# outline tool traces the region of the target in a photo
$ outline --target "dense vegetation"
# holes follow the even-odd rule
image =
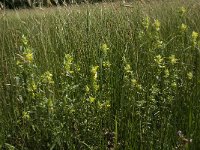
[[[200,51],[200,40],[199,36],[200,28],[200,3],[191,0],[177,1],[173,0],[166,2],[151,2],[146,4],[134,3],[129,7],[124,7],[117,3],[113,4],[88,5],[39,10],[6,11],[0,14],[0,115],[0,147],[7,150],[50,149],[88,150],[109,149],[141,150],[150,149],[155,150],[190,149],[195,150],[200,149],[200,71],[199,63]]]

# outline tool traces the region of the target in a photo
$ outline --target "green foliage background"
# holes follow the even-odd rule
[[[145,4],[135,2],[129,7],[125,7],[117,3],[112,4],[84,5],[65,8],[60,7],[52,9],[9,11],[0,13],[0,107],[0,145],[2,149],[112,149],[163,149],[172,149],[179,148],[196,150],[200,148],[200,128],[199,124],[200,98],[199,52],[200,43],[198,34],[200,30],[199,1],[182,1],[152,2]],[[178,131],[182,131],[185,137],[176,135]],[[184,143],[184,138],[193,141]]]

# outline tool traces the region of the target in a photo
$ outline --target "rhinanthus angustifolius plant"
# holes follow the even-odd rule
[[[133,8],[106,6],[100,8],[93,6],[81,7],[63,11],[61,8],[56,11],[46,13],[42,11],[37,14],[33,13],[28,19],[25,15],[21,20],[2,18],[0,25],[4,22],[4,27],[10,30],[0,28],[2,34],[0,41],[2,52],[0,56],[2,69],[0,71],[0,98],[2,107],[0,111],[1,116],[0,123],[2,127],[0,134],[0,146],[4,149],[12,148],[17,149],[70,149],[144,149],[168,149],[183,148],[197,149],[199,145],[199,92],[200,79],[199,74],[199,38],[198,17],[189,6],[180,8],[176,5],[171,5],[167,8],[153,6],[150,1],[151,8],[144,6],[146,10],[138,5]],[[176,135],[177,131],[183,131],[183,134]]]

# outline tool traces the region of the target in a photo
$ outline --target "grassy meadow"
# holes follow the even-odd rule
[[[7,150],[138,150],[200,150],[200,34],[200,2],[196,0],[171,0],[169,1],[152,1],[145,4],[138,2],[130,3],[131,7],[124,6],[119,3],[109,3],[51,8],[11,11],[13,10],[0,11],[0,149]]]

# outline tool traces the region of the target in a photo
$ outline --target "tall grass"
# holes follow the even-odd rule
[[[0,132],[0,145],[2,149],[89,149],[154,149],[200,149],[200,131],[199,120],[200,102],[199,49],[200,45],[199,38],[200,9],[198,1],[183,1],[153,2],[145,4],[133,3],[131,7],[124,7],[118,4],[103,4],[78,6],[39,10],[26,10],[2,12],[0,16],[0,63],[1,67],[0,74]]]

